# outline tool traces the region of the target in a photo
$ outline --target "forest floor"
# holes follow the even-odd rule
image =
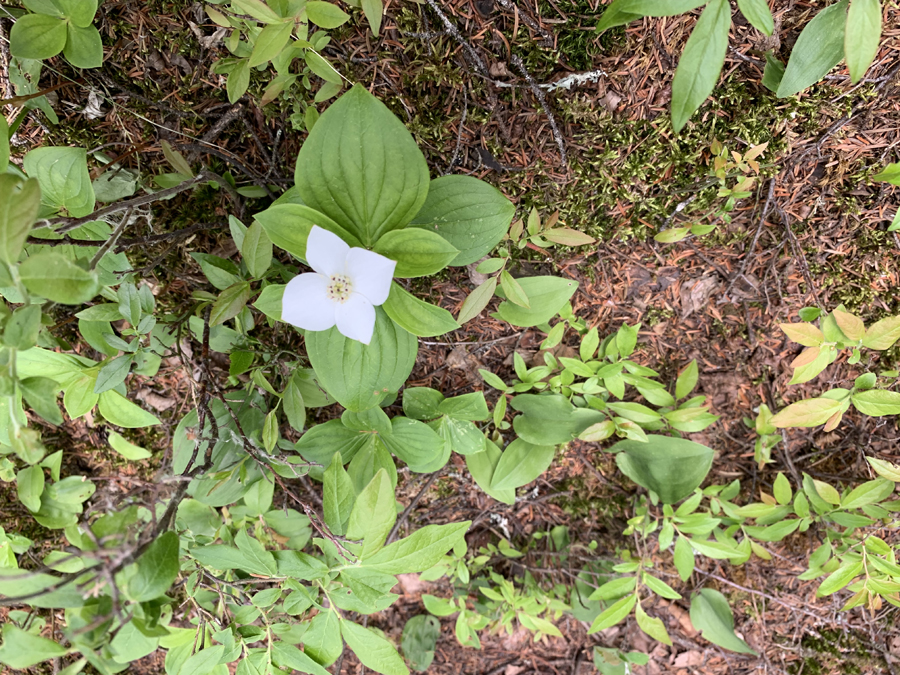
[[[700,388],[722,419],[701,436],[718,453],[708,483],[742,482],[745,496],[769,491],[777,471],[851,484],[872,478],[865,455],[900,462],[896,421],[848,415],[835,431],[790,430],[762,471],[753,460],[755,434],[743,422],[763,402],[775,408],[849,381],[859,372],[842,360],[807,385],[788,387],[790,362],[799,350],[776,328],[807,305],[830,310],[841,304],[867,321],[900,312],[900,239],[885,230],[900,203],[900,190],[869,179],[886,164],[900,158],[900,6],[886,2],[882,47],[866,80],[852,87],[844,65],[799,98],[778,99],[760,84],[766,48],[785,58],[803,25],[823,3],[774,0],[775,38],[766,38],[736,16],[723,76],[712,97],[679,135],[672,133],[668,112],[672,75],[696,14],[640,21],[598,35],[593,28],[603,7],[598,0],[429,0],[429,4],[388,2],[381,38],[373,38],[357,12],[325,51],[345,77],[368,87],[406,123],[425,153],[433,174],[470,173],[499,187],[525,218],[532,207],[598,239],[597,245],[515,252],[518,275],[544,270],[579,281],[574,311],[604,335],[641,321],[636,361],[660,370],[666,383],[692,358],[700,364]],[[532,642],[526,632],[484,637],[481,651],[458,646],[447,618],[430,673],[583,675],[594,671],[590,650],[595,645],[647,651],[652,660],[634,673],[787,674],[900,673],[900,628],[897,608],[840,613],[841,598],[815,598],[816,581],[797,581],[809,553],[807,537],[798,534],[770,547],[775,558],[732,567],[704,559],[686,585],[676,578],[670,556],[656,554],[658,568],[686,599],[646,608],[665,621],[675,645],[654,644],[631,620],[593,636],[571,616],[559,623],[565,637]],[[56,93],[59,126],[33,113],[17,136],[20,151],[44,142],[91,148],[106,144],[116,157],[138,148],[124,163],[149,173],[161,171],[160,140],[192,144],[212,170],[288,186],[304,134],[290,125],[291,103],[257,106],[264,80],[254,75],[249,94],[232,107],[210,64],[227,53],[199,2],[103,0],[97,19],[107,50],[103,68],[75,73],[53,59],[40,85],[64,84]],[[463,465],[451,465],[427,488],[409,519],[411,527],[468,517],[480,523],[469,549],[507,535],[515,542],[563,524],[574,542],[598,541],[597,556],[611,557],[631,544],[620,536],[635,492],[598,445],[574,442],[515,507],[494,502],[473,485]],[[200,250],[230,255],[226,195],[205,188],[154,207],[153,235],[202,222],[212,225],[194,238],[147,250],[145,276],[173,308],[190,306],[190,292],[206,283],[189,252]],[[422,343],[411,383],[454,394],[484,388],[477,366],[509,375],[512,350],[533,357],[543,336],[535,330],[516,332],[485,314],[454,333]],[[166,467],[171,433],[181,416],[185,373],[174,365],[138,394],[168,422],[155,441],[156,458],[140,469],[123,463],[107,450],[102,429],[70,424],[67,459],[88,475],[113,477],[107,492],[131,495]],[[666,227],[707,222],[721,200],[710,177],[714,139],[737,152],[768,142],[755,191],[712,234],[673,244],[656,243],[652,236]],[[687,617],[689,592],[705,585],[725,592],[735,612],[737,632],[760,653],[757,657],[728,653],[700,638]],[[372,621],[397,640],[406,618],[423,612],[421,593],[442,594],[442,586],[409,578],[396,605]],[[466,269],[455,269],[416,289],[455,313],[474,284]],[[537,554],[509,563],[509,574],[531,572],[545,584],[560,583],[580,569],[579,555],[546,566]],[[425,480],[405,475],[400,482],[406,503],[418,494]],[[575,72],[593,75],[572,88],[532,87],[556,82]],[[162,673],[161,657],[136,663],[132,673]],[[0,506],[3,522],[23,518],[15,498]],[[882,353],[880,366],[897,367],[900,349]],[[245,216],[266,207],[266,199],[246,201]],[[347,657],[342,673],[360,673],[360,664]]]

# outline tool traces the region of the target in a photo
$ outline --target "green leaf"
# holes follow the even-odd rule
[[[851,0],[846,21],[844,44],[844,51],[852,83],[856,83],[861,80],[877,55],[882,29],[882,10],[879,0]]]
[[[640,629],[649,636],[660,642],[668,645],[672,644],[671,640],[661,619],[657,617],[651,617],[645,613],[640,604],[637,604],[635,611],[635,618]]]
[[[84,303],[95,297],[100,288],[96,272],[87,271],[74,263],[67,257],[60,253],[44,250],[27,258],[19,265],[19,275],[22,282],[30,292],[57,303],[73,305]]]
[[[253,303],[253,306],[269,318],[275,321],[280,321],[282,314],[282,302],[285,285],[279,284],[271,284],[267,286]]]
[[[672,82],[672,97],[671,108],[672,124],[676,133],[682,129],[689,119],[711,93],[718,79],[723,66],[728,43],[728,37],[731,20],[731,7],[728,0],[711,0],[704,9],[685,46]]]
[[[515,213],[515,206],[495,188],[481,180],[468,176],[449,175],[431,181],[426,200],[409,225],[435,232],[460,251],[450,264],[454,266],[463,266],[473,263],[489,253],[500,241],[507,231]]]
[[[576,408],[566,397],[557,394],[543,395],[523,394],[512,398],[512,408],[524,414],[514,418],[513,423],[514,428],[519,437],[533,445],[555,445],[569,442],[590,426],[605,420],[606,416],[598,411],[586,408]]]
[[[0,662],[15,670],[28,668],[42,661],[63,656],[68,653],[67,649],[53,641],[22,630],[10,622],[6,622],[2,629],[3,643],[0,647]]]
[[[598,615],[589,628],[588,634],[592,634],[613,626],[624,620],[631,612],[637,601],[637,595],[632,594],[624,597],[615,603],[606,608],[603,612]]]
[[[264,26],[257,38],[252,52],[249,58],[248,64],[251,68],[265,63],[277,57],[288,44],[294,25],[292,21],[282,23],[274,23]]]
[[[623,25],[643,16],[673,16],[688,12],[705,4],[709,0],[617,0],[607,7],[596,30],[601,31],[614,26]]]
[[[259,221],[274,244],[301,259],[305,260],[307,239],[313,225],[317,225],[337,235],[352,247],[361,247],[361,242],[325,215],[304,205],[296,204],[275,204],[253,217]]]
[[[295,176],[296,187],[305,203],[327,215],[356,237],[366,246],[373,246],[385,232],[404,227],[419,211],[425,201],[429,186],[428,169],[423,155],[402,123],[379,101],[360,85],[356,85],[327,109],[318,120],[298,155]]]
[[[900,185],[900,162],[887,165],[884,169],[874,176],[873,176],[872,180],[879,181],[888,182],[895,185]]]
[[[331,29],[336,28],[344,24],[351,17],[334,4],[320,0],[311,0],[306,3],[307,16],[311,22],[325,29]]]
[[[896,392],[879,389],[872,389],[856,393],[851,396],[851,400],[855,408],[864,414],[876,417],[891,415],[900,414],[900,393]]]
[[[421,572],[437,564],[447,552],[463,539],[472,521],[465,521],[443,525],[429,525],[418,530],[408,537],[395,542],[385,547],[362,564],[365,568],[390,574],[400,574]]]
[[[615,444],[609,451],[617,453],[616,462],[620,470],[637,484],[654,491],[664,504],[674,504],[688,496],[702,483],[710,469],[714,455],[713,450],[705,446],[685,439],[655,435],[647,435],[648,442],[624,440]]]
[[[21,180],[12,174],[0,174],[0,260],[12,265],[18,260],[39,210],[41,198],[39,185],[36,179]],[[0,127],[0,137],[6,138],[4,129]]]
[[[323,477],[323,505],[325,522],[334,535],[343,536],[347,531],[347,527],[356,497],[352,482],[343,466],[340,453],[335,453],[329,466],[325,471]]]
[[[130,428],[145,427],[160,424],[160,419],[130,401],[113,389],[99,395],[99,411],[108,422],[121,427]]]
[[[43,14],[26,14],[15,21],[10,31],[10,51],[14,57],[25,59],[48,59],[60,53],[66,45],[67,33],[67,23],[59,18]]]
[[[772,50],[765,51],[766,64],[764,68],[762,83],[766,88],[773,92],[777,92],[783,78],[785,70],[785,64],[773,55]]]
[[[250,283],[241,281],[222,291],[212,306],[209,318],[209,323],[211,327],[219,325],[237,316],[246,305],[250,298],[252,293]]]
[[[364,559],[381,548],[396,520],[397,514],[396,510],[393,485],[385,470],[380,468],[375,476],[357,498],[350,513],[346,533],[348,539],[365,540],[360,556]]]
[[[86,150],[81,148],[61,147],[40,147],[27,153],[23,160],[24,171],[32,178],[36,178],[39,182],[43,201],[52,207],[66,209],[72,217],[83,217],[92,212],[95,204],[95,197],[87,165]]]
[[[528,299],[530,308],[521,307],[508,301],[500,303],[497,314],[499,318],[517,327],[529,327],[545,323],[558,313],[574,294],[578,287],[576,281],[550,276],[537,276],[518,279],[518,283]]]
[[[633,576],[623,576],[604,583],[590,594],[588,600],[600,600],[607,601],[620,598],[633,592],[637,583],[637,577]]]
[[[738,7],[745,18],[758,30],[768,36],[772,35],[774,31],[774,21],[767,0],[738,0]]]
[[[366,18],[369,22],[371,30],[376,38],[379,34],[383,11],[383,5],[382,0],[361,0],[362,9]]]
[[[695,359],[688,364],[679,374],[676,381],[675,398],[679,400],[687,397],[695,388],[699,378],[699,372],[697,363]]]
[[[513,303],[526,309],[530,309],[530,304],[527,296],[519,283],[510,275],[508,271],[504,269],[500,274],[500,285],[507,298]]]
[[[407,278],[433,275],[448,265],[458,255],[458,250],[445,239],[434,232],[416,228],[389,231],[379,238],[373,250],[378,253],[398,263],[393,276]]]
[[[682,581],[687,581],[690,577],[694,569],[695,561],[692,547],[689,540],[685,537],[680,535],[676,542],[674,552],[674,563]]]
[[[883,478],[878,479],[866,482],[856,487],[841,500],[841,508],[845,510],[850,510],[881,502],[892,494],[895,486],[893,481]]]
[[[94,393],[99,394],[112,389],[125,381],[135,357],[134,354],[124,354],[113,359],[104,365],[99,372],[95,384]]]
[[[7,320],[4,330],[3,339],[4,344],[19,350],[28,350],[36,344],[41,326],[41,309],[39,305],[25,305],[17,308]]]
[[[779,471],[774,482],[773,491],[775,497],[779,504],[785,505],[791,502],[792,496],[792,490],[789,482],[785,475]]]
[[[879,475],[895,483],[900,482],[900,467],[890,462],[871,457],[866,457],[868,462]]]
[[[414,670],[422,672],[427,671],[433,660],[436,644],[441,634],[440,623],[436,617],[425,615],[416,615],[409,619],[404,626],[401,639],[401,646],[404,655]]]
[[[517,438],[505,449],[494,471],[491,481],[491,489],[498,491],[513,489],[526,485],[540,476],[552,463],[556,450],[555,446],[544,446],[534,445],[521,439]]]
[[[118,453],[127,459],[134,461],[145,459],[151,457],[152,453],[145,449],[131,443],[115,431],[109,430],[109,445]]]
[[[276,642],[271,645],[273,662],[278,666],[287,667],[302,673],[308,673],[312,675],[331,675],[325,669],[295,646],[284,642]],[[246,659],[240,663],[247,663]]]
[[[226,93],[230,103],[234,104],[243,96],[249,86],[250,76],[250,70],[249,59],[239,59],[227,76],[226,85]]]
[[[770,419],[770,423],[777,428],[806,427],[813,427],[825,423],[832,415],[841,410],[842,403],[833,399],[817,398],[797,402],[780,411]]]
[[[329,62],[313,50],[309,49],[304,52],[305,61],[312,72],[320,77],[329,84],[340,86],[342,82],[341,76]]]
[[[39,466],[31,466],[26,468],[19,470],[16,476],[17,495],[21,503],[32,512],[38,512],[41,508],[41,495],[44,489],[44,478],[43,469]]]
[[[55,380],[45,377],[30,377],[20,380],[19,384],[26,402],[39,416],[51,424],[58,425],[64,424],[57,402],[57,394],[60,388]]]
[[[691,622],[695,629],[700,630],[704,638],[717,645],[735,652],[756,655],[755,651],[749,647],[746,642],[735,635],[733,615],[726,599],[720,592],[707,588],[703,588],[692,598],[690,612]]]
[[[241,251],[242,256],[249,272],[255,278],[261,278],[270,267],[272,260],[272,243],[263,227],[258,220],[252,223],[245,234]]]
[[[515,503],[515,489],[511,488],[496,490],[491,487],[494,472],[502,456],[500,448],[491,441],[484,439],[484,446],[485,450],[479,453],[466,455],[465,459],[468,470],[476,484],[487,494],[498,501],[511,505]]]
[[[393,281],[388,299],[382,306],[387,315],[402,328],[416,336],[423,337],[431,337],[443,335],[461,327],[447,310],[418,299],[404,289],[397,283]]]
[[[900,315],[883,319],[870,326],[867,330],[862,342],[863,346],[880,351],[890,348],[900,337]]]
[[[260,21],[266,24],[282,22],[282,18],[270,8],[261,0],[231,0],[231,4],[235,10],[243,14],[247,14]]]
[[[0,115],[0,174],[5,174],[8,167],[10,154],[9,137],[9,127],[5,117]],[[0,181],[0,196],[5,190],[4,183]],[[5,194],[0,203],[5,205],[5,210],[9,210],[9,205],[5,204]],[[4,207],[0,205],[0,218],[3,218]],[[19,182],[13,178],[15,177],[9,176],[15,180],[10,181],[13,184]],[[2,253],[2,248],[0,248],[0,253]]]
[[[63,53],[66,59],[74,66],[78,68],[96,68],[101,66],[104,56],[102,41],[99,31],[95,26],[79,27],[70,23],[67,27],[67,38]]]
[[[86,27],[91,25],[97,10],[98,0],[50,0],[57,5],[63,16],[68,17],[73,24],[79,27]]]
[[[388,392],[397,391],[403,386],[414,364],[418,345],[415,337],[390,320],[382,308],[376,306],[376,323],[372,339],[369,345],[345,338],[336,328],[308,333],[306,339],[309,358],[322,386],[347,409],[357,412],[376,406]]]
[[[134,602],[143,602],[153,600],[163,595],[169,588],[175,580],[179,572],[179,538],[175,532],[169,531],[158,537],[136,561],[136,571],[133,577],[128,581],[128,595]]]
[[[409,671],[402,659],[392,644],[372,631],[348,620],[341,620],[341,635],[363,665],[385,675],[409,675]]]
[[[852,580],[864,570],[864,562],[862,560],[854,562],[846,562],[822,581],[815,594],[821,597],[832,594],[843,588],[852,582]]]
[[[667,584],[659,579],[649,574],[645,571],[642,576],[643,583],[652,591],[656,594],[664,598],[671,599],[681,599],[682,596]]]
[[[306,417],[306,410],[301,388],[295,376],[288,383],[284,391],[282,400],[285,413],[289,423],[297,432],[303,432],[305,427]]]
[[[224,655],[225,649],[225,645],[216,645],[198,651],[184,661],[180,669],[178,670],[177,675],[207,675],[212,672]]]
[[[341,637],[339,618],[333,608],[320,612],[311,621],[307,630],[303,635],[303,640],[305,652],[321,664],[327,666],[335,662],[344,649]]]
[[[784,75],[776,94],[780,98],[792,96],[820,81],[844,56],[845,27],[849,0],[842,1],[824,8],[805,26],[792,50]]]
[[[459,324],[464,324],[478,316],[489,303],[497,287],[498,279],[495,277],[491,277],[474,289],[466,299],[461,307],[457,320]]]

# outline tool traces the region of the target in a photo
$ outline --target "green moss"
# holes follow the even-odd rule
[[[803,660],[789,665],[786,671],[792,675],[814,675],[837,672],[847,675],[855,675],[865,672],[880,672],[885,665],[882,659],[873,657],[867,647],[868,641],[867,637],[854,631],[845,631],[823,630],[819,635],[805,634],[800,643]]]

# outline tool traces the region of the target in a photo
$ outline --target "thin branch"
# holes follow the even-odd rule
[[[544,93],[537,84],[525,68],[524,63],[518,55],[513,54],[511,61],[530,85],[531,89],[548,118],[549,123],[560,154],[560,166],[567,167],[567,155],[563,138],[558,127],[555,119],[547,103]]]

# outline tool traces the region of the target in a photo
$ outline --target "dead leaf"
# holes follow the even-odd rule
[[[679,668],[686,668],[700,666],[703,662],[704,658],[702,652],[694,650],[678,653],[673,663],[674,667]]]
[[[136,398],[143,401],[156,410],[161,412],[173,407],[176,403],[175,399],[162,396],[146,388],[140,388],[136,394]]]
[[[679,293],[682,307],[681,317],[683,320],[695,312],[705,308],[709,299],[720,288],[720,283],[717,277],[713,276],[706,276],[689,280],[681,286]]]

